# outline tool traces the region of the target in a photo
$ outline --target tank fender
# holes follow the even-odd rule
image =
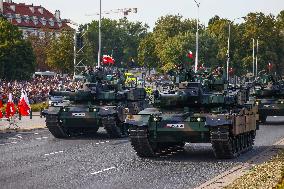
[[[47,115],[56,115],[60,113],[62,107],[49,107],[45,112],[44,110],[44,114]]]
[[[233,120],[229,119],[224,115],[220,116],[210,116],[206,117],[205,127],[216,127],[224,125],[231,125],[233,124]]]
[[[151,116],[150,114],[144,115],[133,115],[129,114],[131,115],[127,115],[125,121],[126,124],[134,126],[144,127],[148,125],[149,121],[149,120]]]
[[[104,116],[113,115],[117,113],[116,106],[102,106],[104,107],[100,107],[98,115],[100,116]]]

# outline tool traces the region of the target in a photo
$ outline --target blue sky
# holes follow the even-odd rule
[[[102,0],[102,11],[107,11],[122,8],[138,8],[137,14],[130,13],[128,19],[132,21],[140,21],[148,24],[152,29],[158,17],[168,14],[179,14],[186,18],[196,18],[197,14],[197,9],[194,0],[117,0]],[[207,25],[208,20],[215,15],[232,20],[236,18],[244,16],[250,12],[263,12],[267,14],[271,13],[277,15],[282,10],[284,10],[284,0],[196,0],[201,3],[200,5],[200,22]],[[80,24],[87,23],[94,19],[98,19],[98,16],[86,16],[86,14],[99,13],[99,0],[83,0],[79,1],[61,0],[13,0],[13,2],[40,5],[53,12],[58,8],[61,12],[61,18],[68,18]],[[103,16],[109,18],[114,19],[123,18],[122,14],[113,13],[115,14]]]

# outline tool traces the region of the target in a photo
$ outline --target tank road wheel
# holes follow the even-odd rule
[[[129,135],[131,143],[131,144],[139,157],[155,157],[159,151],[160,148],[158,143],[152,142],[149,141],[149,137],[148,130],[145,128],[140,128],[136,127],[138,128],[131,128],[130,131]]]
[[[119,122],[115,117],[104,117],[102,120],[102,124],[110,138],[121,138],[127,136],[127,129],[126,129],[124,124]]]
[[[64,128],[59,125],[58,116],[56,115],[46,115],[46,125],[49,130],[54,137],[57,138],[65,138],[69,137],[68,133],[67,132]]]
[[[240,143],[241,140],[238,139],[241,139],[237,136],[235,137],[230,134],[229,133],[228,131],[222,133],[222,138],[223,139],[219,138],[220,133],[213,130],[211,132],[211,142],[214,154],[216,158],[223,159],[228,159],[237,157],[239,154],[239,150],[241,146]]]
[[[236,137],[233,137],[229,136],[228,140],[220,141],[216,141],[212,142],[213,151],[216,158],[223,159],[229,159],[234,158],[238,156],[239,156],[238,149],[238,142]]]

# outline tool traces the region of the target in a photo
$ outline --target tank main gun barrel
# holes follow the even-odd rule
[[[54,96],[59,96],[66,97],[68,100],[73,101],[90,101],[94,100],[94,95],[90,92],[92,91],[87,91],[79,90],[74,92],[70,91],[51,91],[49,94],[49,95]]]

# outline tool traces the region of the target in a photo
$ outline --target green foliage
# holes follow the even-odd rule
[[[0,77],[10,80],[19,79],[19,80],[26,79],[30,78],[35,69],[35,59],[32,48],[31,43],[27,41],[23,40],[22,35],[18,28],[3,18],[0,18],[0,73]]]
[[[106,54],[107,55],[112,55],[116,62],[116,65],[121,66],[126,66],[133,58],[136,63],[137,61],[137,50],[139,46],[140,41],[146,36],[148,27],[147,25],[144,25],[140,22],[131,22],[126,19],[120,19],[119,21],[107,19],[103,18],[101,23],[102,25],[101,29],[102,39],[102,55]],[[89,52],[86,58],[87,62],[94,64],[94,60],[97,64],[98,44],[98,37],[99,39],[98,33],[99,29],[98,28],[98,21],[95,20],[91,23],[90,23],[87,31],[86,40],[89,45],[87,52]],[[88,27],[84,26],[85,30]]]
[[[62,31],[60,35],[58,37],[54,36],[46,50],[47,56],[47,65],[58,72],[65,73],[72,73],[74,65],[73,61],[74,53],[73,49],[74,43],[73,32],[67,31]]]
[[[155,53],[155,47],[154,38],[152,33],[149,33],[140,43],[138,49],[138,62],[140,66],[144,66],[148,68],[149,69],[158,67],[158,66],[157,62],[159,61]]]
[[[28,37],[28,41],[31,43],[35,57],[36,61],[36,70],[44,71],[49,70],[50,70],[50,68],[47,64],[47,48],[49,45],[51,40],[51,36],[47,36],[48,32],[52,32],[47,30],[46,32],[45,30],[46,35],[43,37],[36,36],[32,35]]]
[[[44,109],[48,108],[48,104],[45,102],[42,103],[32,104],[31,103],[31,108],[33,112],[38,112],[42,110],[43,109]]]

